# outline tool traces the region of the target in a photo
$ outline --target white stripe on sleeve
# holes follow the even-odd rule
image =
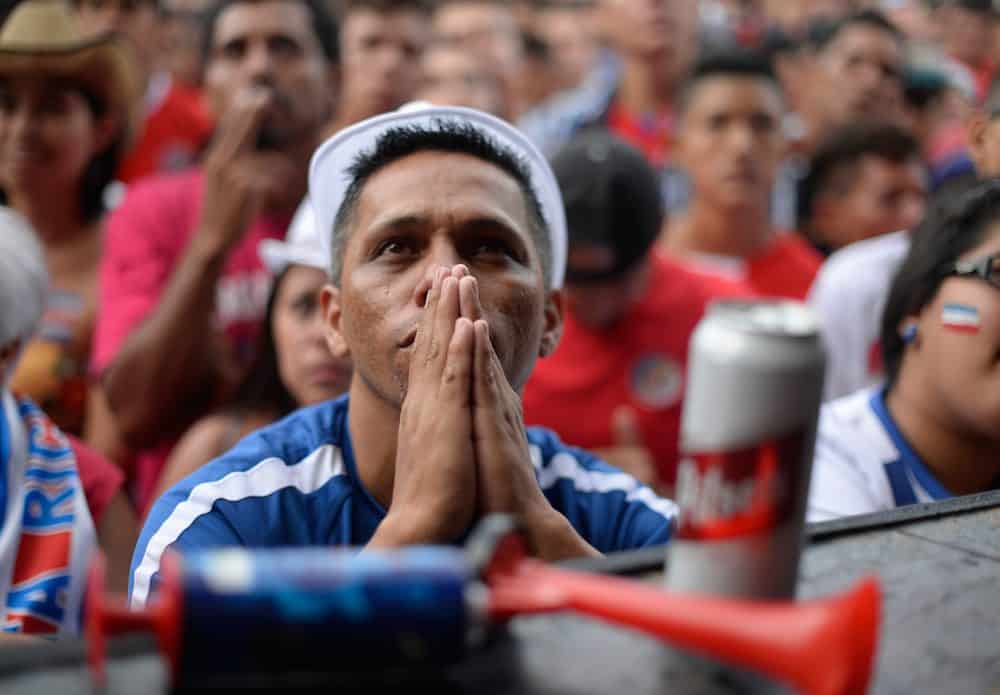
[[[668,520],[673,520],[677,516],[678,508],[672,501],[659,497],[649,488],[640,484],[634,477],[622,472],[611,472],[590,470],[584,467],[569,453],[563,452],[554,456],[547,466],[540,468],[538,476],[540,487],[544,490],[553,486],[561,479],[570,480],[577,491],[603,493],[619,491],[626,493],[626,502],[638,501]]]
[[[217,501],[237,501],[254,497],[265,497],[285,488],[294,487],[304,494],[315,492],[336,476],[346,474],[340,449],[332,445],[323,445],[297,463],[290,465],[277,458],[267,458],[246,471],[234,471],[217,480],[200,483],[192,489],[187,499],[176,506],[160,527],[149,539],[141,562],[134,572],[131,602],[132,608],[143,608],[148,598],[151,579],[159,567],[163,552],[173,543],[201,516],[210,512]]]

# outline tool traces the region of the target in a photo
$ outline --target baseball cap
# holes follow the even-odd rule
[[[588,131],[573,139],[552,158],[552,166],[562,192],[571,246],[588,246],[605,248],[609,252],[605,267],[598,270],[567,268],[567,280],[580,284],[615,279],[630,269],[647,254],[659,235],[664,213],[657,175],[641,152],[623,141],[603,131]]]
[[[473,126],[522,159],[526,165],[532,186],[549,230],[552,250],[550,271],[553,288],[561,287],[565,271],[567,242],[565,217],[558,184],[546,159],[523,133],[501,119],[471,108],[447,106],[435,106],[422,102],[412,102],[397,110],[368,119],[337,133],[321,145],[312,156],[309,172],[309,193],[326,259],[330,258],[333,225],[351,182],[350,169],[358,157],[374,151],[380,138],[391,130],[398,128],[416,128],[438,131],[446,123],[459,123]]]
[[[289,226],[285,240],[265,239],[259,243],[258,252],[265,267],[274,275],[278,275],[291,265],[302,265],[330,272],[330,264],[329,253],[324,247],[319,235],[314,212],[307,196],[299,206]]]

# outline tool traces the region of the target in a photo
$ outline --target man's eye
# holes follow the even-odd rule
[[[388,256],[404,256],[414,252],[414,245],[410,242],[403,240],[388,240],[380,245],[376,251],[375,257]]]
[[[514,253],[508,244],[498,240],[488,240],[477,242],[473,247],[473,255],[477,257],[513,257]]]

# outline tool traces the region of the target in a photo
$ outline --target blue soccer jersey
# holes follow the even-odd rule
[[[299,410],[281,421],[249,436],[226,454],[208,464],[169,490],[155,503],[147,519],[133,557],[130,575],[130,594],[133,606],[143,607],[157,581],[161,558],[168,547],[181,551],[220,546],[271,547],[282,546],[360,546],[367,543],[387,512],[362,485],[356,468],[348,427],[348,397]],[[658,497],[648,487],[580,450],[565,446],[548,430],[529,428],[528,438],[537,480],[549,502],[569,520],[580,535],[602,553],[665,543],[670,537],[677,511],[673,502]]]

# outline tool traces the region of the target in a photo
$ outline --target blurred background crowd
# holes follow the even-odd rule
[[[70,439],[100,541],[122,586],[139,521],[156,494],[266,423],[347,391],[352,369],[326,349],[317,295],[328,274],[307,215],[294,216],[305,194],[309,156],[325,136],[414,100],[481,109],[516,124],[550,157],[565,199],[570,232],[565,335],[555,355],[539,362],[523,396],[527,424],[543,424],[670,495],[674,484],[688,340],[710,301],[722,297],[784,297],[810,302],[822,323],[829,363],[815,472],[830,494],[815,491],[814,519],[987,489],[1000,480],[1000,388],[989,389],[1000,347],[1000,302],[991,254],[1000,252],[1000,193],[979,180],[1000,173],[1000,8],[989,0],[78,0],[0,0],[0,198],[16,214],[0,217],[0,266],[9,262],[5,314],[40,286],[45,300],[4,330],[1,356],[10,393],[31,398]],[[34,231],[47,272],[28,274],[19,256],[24,225]],[[866,457],[880,465],[903,459],[905,480],[876,481]]]

